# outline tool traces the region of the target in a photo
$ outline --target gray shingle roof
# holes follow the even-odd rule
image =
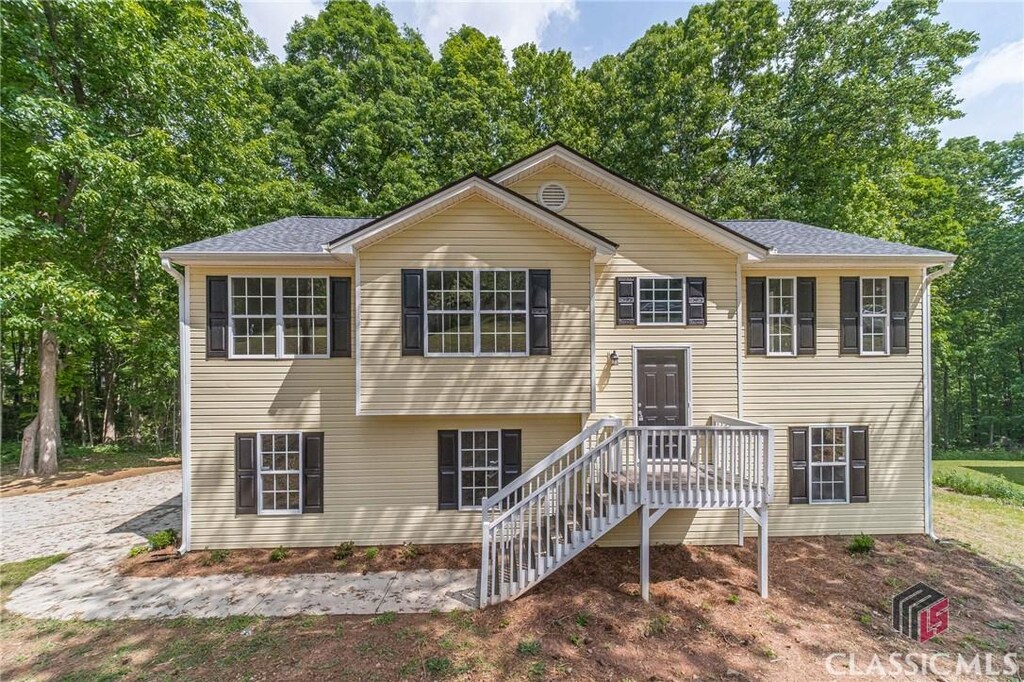
[[[265,224],[173,248],[163,252],[169,255],[189,253],[222,253],[229,254],[282,253],[298,254],[321,253],[323,245],[354,230],[373,219],[305,216],[291,216]]]
[[[819,227],[792,221],[773,219],[753,220],[724,220],[719,222],[747,237],[771,246],[780,255],[866,256],[933,256],[938,258],[949,257],[947,253]]]

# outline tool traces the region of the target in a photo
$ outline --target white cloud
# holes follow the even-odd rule
[[[271,51],[279,57],[283,57],[286,38],[293,25],[307,15],[316,16],[322,9],[324,4],[323,0],[243,0],[242,8],[253,30],[266,40]]]
[[[1013,42],[1005,43],[967,61],[963,73],[954,80],[954,91],[965,100],[986,96],[1005,86],[1012,85],[1024,86],[1024,38]]]
[[[540,45],[543,33],[551,22],[559,20],[572,22],[579,18],[575,0],[525,0],[517,2],[497,0],[478,2],[442,0],[416,0],[410,3],[390,0],[386,3],[399,23],[407,23],[419,30],[428,46],[436,54],[450,31],[458,29],[464,24],[477,28],[486,35],[499,37],[506,53],[509,57],[513,48],[529,41]]]

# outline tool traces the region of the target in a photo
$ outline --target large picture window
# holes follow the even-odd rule
[[[684,278],[679,278],[659,277],[661,278],[638,278],[638,324],[684,324]]]
[[[796,313],[795,278],[767,278],[768,350],[769,355],[795,355]]]
[[[528,353],[527,334],[527,272],[523,270],[427,270],[426,275],[426,355],[524,355]]]
[[[257,458],[259,466],[258,487],[259,514],[276,514],[301,513],[301,433],[260,433],[258,437],[258,449]]]
[[[849,429],[845,426],[811,426],[810,431],[809,447],[810,475],[810,493],[809,502],[814,503],[840,503],[849,501]]]
[[[889,297],[888,292],[888,278],[884,277],[860,279],[861,293],[861,316],[860,325],[861,342],[860,346],[862,354],[871,355],[882,355],[888,352]]]
[[[476,431],[459,431],[459,469],[460,473],[459,500],[461,509],[480,507],[484,498],[494,495],[500,488],[501,455],[500,448],[500,430],[478,430]]]
[[[231,315],[229,348],[231,357],[282,358],[301,357],[328,357],[328,289],[326,277],[230,277],[230,307]]]

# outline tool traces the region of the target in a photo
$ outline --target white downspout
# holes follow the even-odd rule
[[[190,328],[188,288],[187,284],[188,266],[184,275],[173,267],[169,258],[161,258],[161,267],[174,278],[178,286],[179,327],[180,398],[182,472],[182,532],[179,552],[183,554],[190,550],[191,522],[191,509],[190,418],[191,393],[189,347]]]
[[[743,420],[744,416],[743,366],[743,358],[742,335],[744,322],[742,278],[741,273],[741,260],[737,259],[735,276],[736,282],[736,360],[737,382],[737,417]]]
[[[924,394],[923,398],[924,426],[924,493],[925,497],[924,516],[924,532],[934,539],[937,538],[933,525],[932,502],[932,441],[933,437],[932,416],[932,363],[931,340],[931,296],[930,287],[933,280],[951,271],[953,263],[945,263],[939,269],[929,273],[927,267],[923,270],[923,331],[922,358],[924,374]]]

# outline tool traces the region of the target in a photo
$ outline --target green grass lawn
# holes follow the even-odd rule
[[[949,451],[936,453],[933,459],[933,483],[937,486],[968,495],[987,497],[1013,505],[1024,507],[1024,451],[986,450],[970,451]]]
[[[81,446],[65,444],[64,451],[59,459],[59,472],[92,472],[116,470],[135,467],[164,466],[180,461],[180,455],[167,448],[161,449],[150,446],[110,445]],[[16,475],[20,456],[20,442],[12,440],[4,442],[0,448],[0,477],[6,479]],[[175,458],[167,462],[166,458]]]
[[[66,558],[66,554],[49,555],[23,561],[0,564],[0,602],[6,599],[11,592],[35,574]]]

